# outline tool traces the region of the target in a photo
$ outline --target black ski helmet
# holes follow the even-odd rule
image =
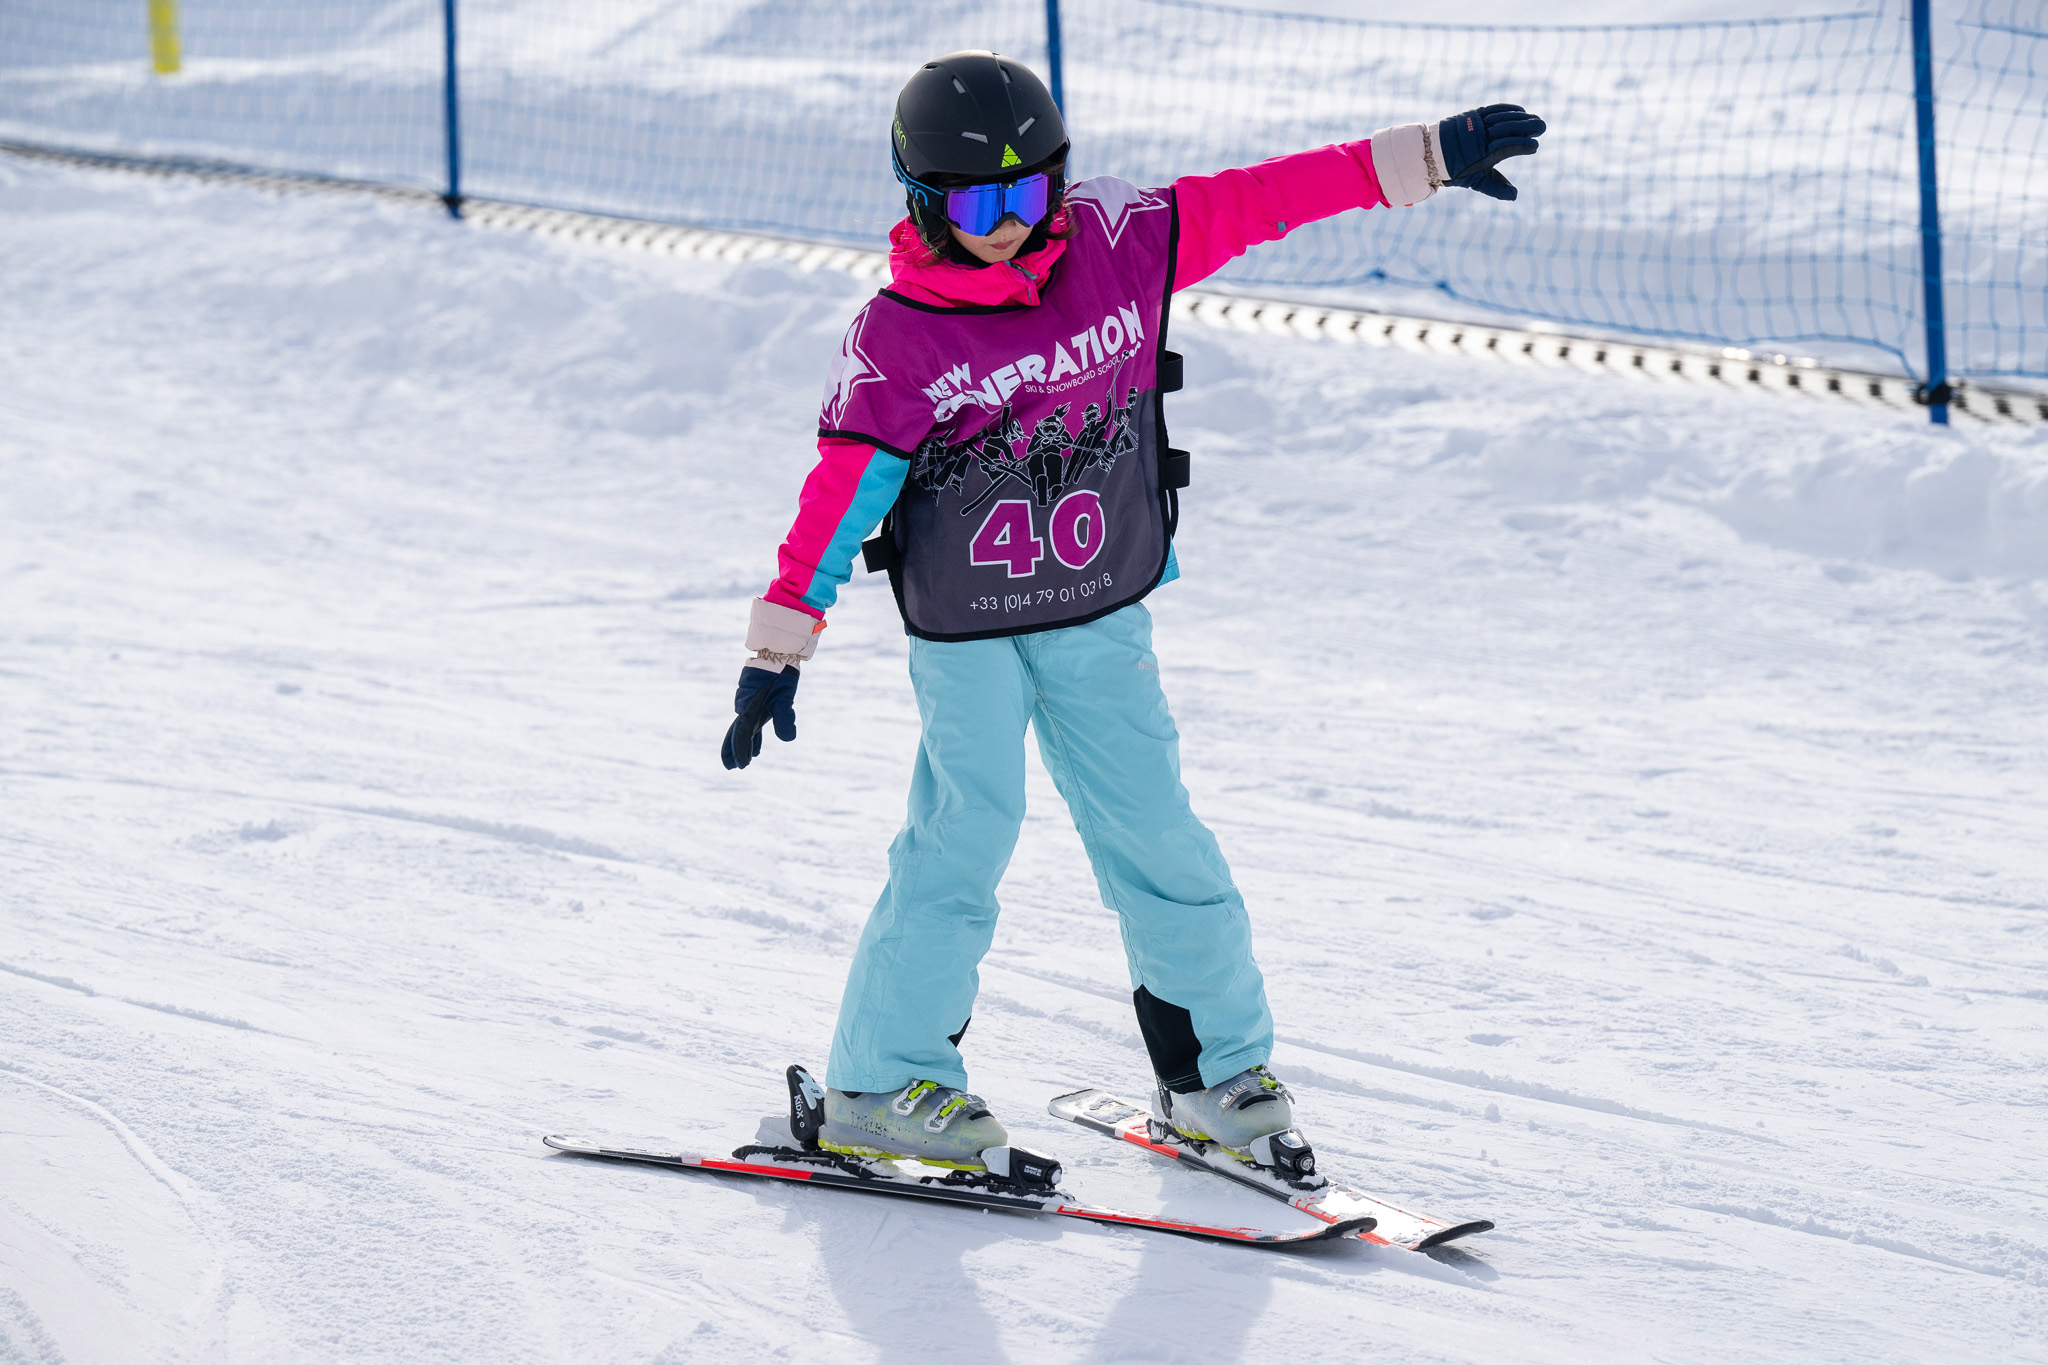
[[[898,168],[912,180],[936,185],[935,177],[969,183],[1012,179],[1064,159],[1068,142],[1061,113],[1045,86],[1028,67],[989,51],[959,51],[924,64],[903,87],[896,101],[892,133],[892,152]]]

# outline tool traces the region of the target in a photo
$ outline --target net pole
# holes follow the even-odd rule
[[[1938,211],[1930,0],[1911,0],[1920,198],[1920,227],[1926,339],[1926,377],[1917,396],[1928,405],[1932,424],[1947,425],[1949,420],[1941,262],[1941,237]]]
[[[1058,0],[1046,0],[1046,20],[1050,93],[1056,106],[1064,113],[1062,62],[1062,46],[1059,5]]]
[[[443,201],[451,217],[459,220],[462,215],[460,136],[457,67],[457,0],[443,0],[444,36],[444,126],[447,188]]]

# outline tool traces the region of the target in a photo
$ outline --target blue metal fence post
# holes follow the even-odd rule
[[[1058,0],[1046,0],[1049,79],[1050,92],[1055,104],[1064,113],[1062,62],[1062,46],[1059,7]]]
[[[1937,196],[1930,0],[1911,0],[1911,18],[1913,38],[1920,191],[1920,222],[1926,340],[1926,378],[1916,396],[1928,405],[1932,423],[1947,425],[1950,393],[1946,368],[1940,229]]]
[[[461,219],[462,200],[460,180],[460,138],[457,72],[457,0],[443,0],[444,30],[444,117],[447,187],[443,200],[451,217]]]

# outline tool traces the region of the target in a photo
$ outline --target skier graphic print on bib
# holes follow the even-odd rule
[[[869,439],[907,456],[911,466],[890,520],[898,554],[891,580],[909,633],[935,640],[974,639],[1051,629],[1095,618],[1142,598],[1159,581],[1167,557],[1165,502],[1160,483],[1157,359],[1170,276],[1171,196],[1098,180],[1076,187],[1068,199],[1076,230],[1034,306],[937,309],[884,290],[850,328],[821,427],[825,434]]]

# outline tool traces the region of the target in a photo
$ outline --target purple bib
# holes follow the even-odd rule
[[[960,641],[1041,631],[1090,621],[1145,597],[1163,574],[1169,551],[1169,498],[1160,478],[1164,431],[1157,372],[1172,281],[1174,214],[1171,194],[1103,177],[1073,186],[1065,197],[1077,232],[1052,268],[1038,305],[945,307],[918,303],[884,289],[851,326],[821,417],[821,434],[863,440],[910,460],[908,478],[883,530],[894,543],[893,587],[909,634],[933,640]]]

